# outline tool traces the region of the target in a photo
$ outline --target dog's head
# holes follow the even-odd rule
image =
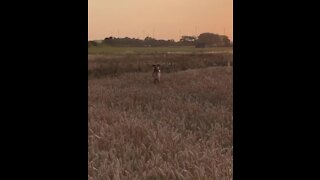
[[[155,71],[159,72],[160,68],[160,65],[158,64],[156,65],[152,65],[154,69],[154,71]]]

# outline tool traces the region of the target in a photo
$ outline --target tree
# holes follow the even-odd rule
[[[196,42],[195,45],[196,48],[205,48],[205,43],[200,42]]]
[[[223,35],[216,34],[212,33],[203,33],[199,35],[197,42],[200,43],[204,43],[205,45],[212,46],[230,46],[230,40],[227,36]]]
[[[227,36],[223,35],[222,37],[221,35],[221,40],[222,46],[231,46],[231,42],[229,38]]]
[[[105,44],[112,45],[113,43],[113,37],[108,37],[104,39],[103,42]]]
[[[148,36],[144,39],[145,46],[156,46],[156,40],[155,39]]]
[[[207,45],[215,46],[219,46],[218,45],[220,42],[220,38],[218,34],[210,33],[203,33],[199,35],[198,40],[199,43],[203,43]]]

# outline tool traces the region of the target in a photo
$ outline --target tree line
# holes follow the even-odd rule
[[[193,36],[182,36],[179,41],[169,40],[158,40],[154,38],[150,37],[146,37],[146,38],[142,40],[140,39],[124,37],[126,38],[107,37],[100,43],[99,43],[95,41],[88,41],[88,47],[98,46],[109,45],[107,46],[126,47],[149,47],[172,46],[194,46],[198,48],[211,47],[223,47],[232,46],[230,39],[226,36],[213,33],[203,33],[198,36],[199,37]]]

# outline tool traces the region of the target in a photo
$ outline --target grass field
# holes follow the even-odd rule
[[[117,76],[125,73],[132,72],[148,72],[152,71],[152,64],[160,64],[163,73],[168,73],[175,72],[183,70],[192,69],[204,68],[208,67],[233,65],[232,54],[227,53],[225,54],[189,54],[191,55],[183,54],[173,54],[139,55],[110,55],[106,56],[102,55],[89,55],[89,65],[88,74],[89,78],[98,78],[108,76]]]
[[[88,103],[89,115],[89,134],[88,161],[89,179],[100,180],[110,179],[119,180],[160,180],[183,179],[198,180],[196,179],[225,180],[232,179],[233,173],[233,128],[232,124],[233,118],[233,89],[232,54],[198,54],[190,55],[164,54],[148,55],[144,54],[120,55],[121,53],[112,53],[107,55],[89,55],[89,67],[88,71],[89,85],[89,99]],[[161,83],[155,86],[152,82],[152,66],[155,62],[161,64],[163,69]],[[141,51],[150,51],[141,49]]]
[[[98,47],[92,47],[88,48],[88,53],[91,54],[106,54],[111,55],[111,54],[115,55],[134,54],[153,54],[174,53],[204,53],[204,52],[208,53],[223,52],[227,52],[232,53],[233,51],[232,47],[222,47],[202,48],[196,48],[193,46],[186,46],[178,47],[180,46],[174,47],[117,47],[105,46],[102,46]]]

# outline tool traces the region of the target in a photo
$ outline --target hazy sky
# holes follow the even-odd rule
[[[182,35],[198,35],[203,32],[210,32],[227,35],[232,41],[233,37],[233,0],[88,0],[88,32],[88,40],[101,40],[106,37],[113,36],[117,37],[144,38],[148,35],[157,39],[170,39],[179,40]]]

